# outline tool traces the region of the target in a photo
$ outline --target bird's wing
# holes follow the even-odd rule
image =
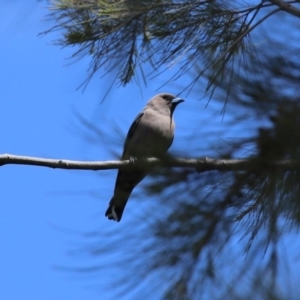
[[[126,149],[130,140],[132,137],[141,119],[144,114],[144,111],[143,111],[139,113],[133,122],[128,132],[126,137],[124,146],[123,151],[123,155],[126,151]]]
[[[167,148],[168,150],[172,144],[174,139],[174,135],[173,135]]]

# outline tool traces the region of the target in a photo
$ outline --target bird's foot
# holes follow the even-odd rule
[[[131,164],[135,165],[137,161],[137,158],[132,156],[130,156],[129,159],[130,164]]]

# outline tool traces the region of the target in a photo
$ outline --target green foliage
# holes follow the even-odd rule
[[[284,172],[269,164],[262,165],[261,161],[265,162],[286,159],[298,159],[300,154],[300,138],[299,134],[300,118],[300,101],[297,84],[300,79],[300,67],[295,48],[285,49],[282,45],[274,44],[270,49],[253,58],[249,64],[243,65],[247,71],[243,73],[237,72],[232,74],[233,82],[228,92],[229,77],[220,82],[219,98],[228,97],[228,101],[234,106],[235,111],[245,110],[244,122],[254,123],[264,118],[270,120],[269,124],[258,128],[257,133],[250,137],[230,143],[227,148],[218,151],[218,157],[234,157],[236,153],[252,145],[247,158],[253,160],[253,167],[247,171],[222,173],[214,172],[200,174],[193,170],[171,170],[153,174],[155,180],[148,185],[148,195],[159,194],[159,207],[164,207],[167,203],[172,204],[172,208],[154,222],[153,229],[157,246],[148,250],[154,258],[151,266],[153,270],[167,267],[176,272],[165,299],[180,299],[180,295],[194,299],[210,290],[208,298],[212,297],[213,291],[210,287],[219,289],[220,293],[212,299],[222,299],[226,294],[231,299],[288,299],[278,286],[282,275],[280,248],[287,233],[296,232],[300,224],[300,171],[296,170]],[[235,271],[228,270],[228,266],[219,264],[230,259]],[[243,251],[249,258],[239,264],[234,260],[243,257]],[[236,247],[242,252],[232,259],[230,251],[236,252]],[[254,285],[253,290],[247,290],[250,282]],[[281,55],[274,53],[273,49],[281,50]],[[240,281],[248,278],[247,284]],[[264,261],[256,258],[264,256]],[[221,143],[217,146],[221,149]]]
[[[146,62],[151,62],[154,71],[161,67],[165,69],[170,64],[180,64],[182,70],[175,76],[181,76],[200,60],[204,63],[200,76],[210,68],[213,72],[208,87],[212,87],[218,76],[224,76],[236,57],[245,55],[249,45],[249,34],[252,21],[249,17],[250,13],[257,13],[261,6],[255,6],[243,10],[235,8],[230,4],[223,1],[126,1],[95,1],[62,0],[55,3],[53,17],[58,24],[52,29],[61,29],[64,33],[64,38],[58,42],[64,46],[77,44],[79,48],[75,55],[92,55],[93,59],[90,76],[100,69],[104,70],[108,73],[116,69],[119,75],[119,82],[124,85],[131,81],[137,73],[136,68],[143,68]]]

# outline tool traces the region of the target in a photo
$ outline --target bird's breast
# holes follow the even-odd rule
[[[138,126],[136,134],[133,135],[132,140],[128,146],[127,155],[131,156],[140,157],[149,157],[153,156],[158,157],[166,153],[172,142],[174,134],[175,123],[171,116],[164,116],[152,114],[148,114],[144,120]]]

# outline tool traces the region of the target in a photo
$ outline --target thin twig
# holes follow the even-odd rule
[[[279,7],[283,10],[291,14],[292,15],[297,17],[300,18],[300,9],[294,6],[290,3],[285,1],[279,0],[270,0],[270,2],[271,2]]]
[[[287,160],[265,161],[253,158],[245,159],[215,159],[204,157],[206,158],[167,158],[162,160],[157,158],[152,158],[138,159],[133,161],[129,160],[119,161],[77,161],[61,159],[50,159],[34,157],[13,155],[9,154],[2,154],[0,157],[0,166],[11,164],[36,166],[62,169],[85,170],[98,170],[121,169],[140,167],[151,167],[155,166],[168,167],[194,168],[199,172],[204,172],[213,170],[222,171],[234,171],[259,170],[259,167],[276,169],[284,172],[287,171],[300,171],[300,160]]]

